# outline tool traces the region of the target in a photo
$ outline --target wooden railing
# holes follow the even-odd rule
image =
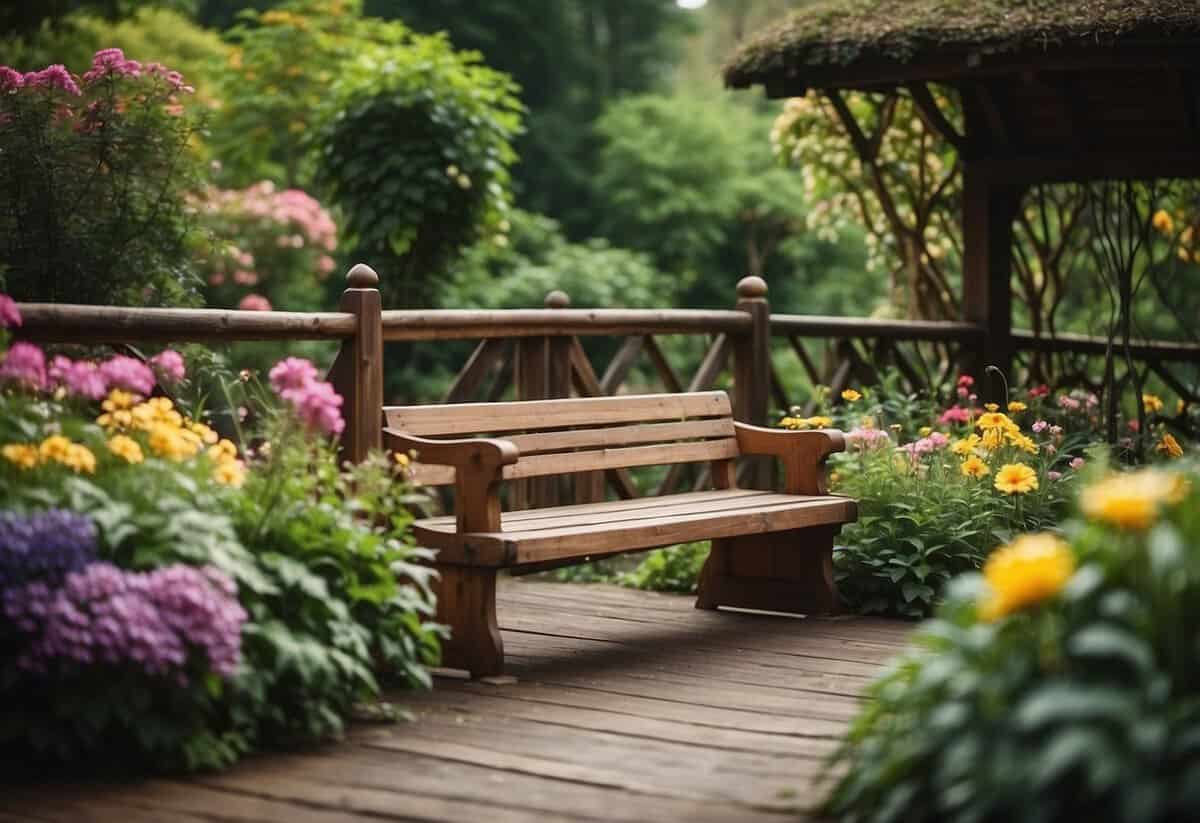
[[[612,395],[632,391],[697,391],[723,387],[730,391],[738,420],[767,424],[772,412],[812,404],[812,391],[804,393],[804,384],[829,386],[835,396],[849,385],[871,385],[885,368],[894,368],[909,389],[931,388],[949,395],[960,363],[984,349],[984,328],[968,323],[933,323],[770,313],[765,281],[749,276],[738,283],[735,304],[731,310],[645,309],[571,309],[568,296],[557,290],[547,295],[544,308],[488,311],[458,310],[382,311],[377,274],[361,263],[350,270],[337,312],[311,313],[229,311],[210,309],[133,309],[97,306],[24,304],[21,338],[68,343],[200,342],[329,340],[341,343],[329,377],[345,399],[343,453],[355,461],[380,444],[385,342],[478,341],[441,400],[455,402]],[[1138,344],[1130,350],[1143,374],[1155,373],[1183,398],[1195,401],[1200,346],[1152,341]],[[598,499],[608,486],[621,496],[668,493],[706,482],[699,470],[679,467],[641,489],[626,472],[612,472],[576,485],[576,500]],[[1104,356],[1107,340],[1067,334],[1051,340],[1016,331],[1014,338],[1019,358],[1056,357],[1067,360]],[[515,489],[518,504],[551,505],[560,493],[532,485]],[[767,466],[747,462],[740,477],[750,485],[766,482]],[[1179,364],[1192,371],[1190,377],[1180,376]]]

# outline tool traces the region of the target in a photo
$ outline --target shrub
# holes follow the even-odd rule
[[[328,212],[313,197],[298,189],[278,190],[271,181],[263,181],[242,190],[228,190],[209,186],[191,199],[200,227],[207,232],[207,242],[202,244],[196,265],[205,284],[204,293],[207,304],[233,308],[250,295],[262,296],[272,308],[294,311],[325,309],[322,284],[337,267],[331,254],[336,247],[336,225]]]
[[[59,65],[25,74],[0,66],[0,221],[0,257],[8,290],[21,300],[138,304],[173,303],[192,299],[195,282],[188,266],[183,192],[192,185],[197,163],[187,147],[197,123],[185,114],[184,99],[192,91],[179,74],[159,65],[126,59],[119,49],[96,52],[91,70],[76,78]]]
[[[1189,474],[1155,469],[1094,479],[1081,491],[1081,517],[1067,525],[1070,544],[1053,535],[1025,535],[991,555],[982,572],[957,579],[937,619],[921,627],[914,644],[869,691],[869,701],[836,756],[843,773],[828,798],[826,811],[848,821],[1061,820],[1159,821],[1193,819],[1199,809],[1200,663],[1191,629],[1200,615],[1200,475],[1193,466]]]
[[[219,768],[254,748],[337,737],[354,705],[378,697],[380,675],[407,685],[429,685],[426,666],[437,661],[438,643],[424,553],[410,544],[405,504],[412,492],[400,465],[378,456],[360,466],[339,470],[328,437],[342,428],[339,398],[306,361],[289,360],[273,370],[270,392],[252,381],[230,391],[231,406],[244,408],[256,425],[227,440],[162,396],[144,400],[157,379],[184,385],[184,363],[171,351],[144,363],[115,357],[101,364],[56,357],[48,363],[40,348],[0,343],[0,633],[0,745],[25,751],[31,761],[117,762],[123,767],[158,769]],[[0,325],[19,323],[19,312],[0,295]]]

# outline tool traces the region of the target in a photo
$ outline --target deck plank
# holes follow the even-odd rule
[[[579,821],[672,821],[782,823],[804,818],[821,798],[815,781],[861,701],[859,695],[891,654],[902,648],[913,624],[869,618],[805,619],[695,610],[690,597],[632,591],[604,585],[566,585],[527,580],[506,580],[500,589],[500,621],[515,683],[495,685],[439,677],[434,692],[390,695],[413,712],[412,723],[356,726],[342,743],[294,753],[256,755],[226,773],[118,784],[50,784],[7,787],[0,821],[200,821],[319,823],[338,821]]]

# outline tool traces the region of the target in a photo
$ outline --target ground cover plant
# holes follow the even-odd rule
[[[424,554],[409,542],[403,466],[378,456],[357,467],[338,467],[330,437],[341,430],[340,398],[306,360],[279,362],[265,384],[248,374],[227,387],[236,425],[223,435],[162,393],[188,380],[182,356],[168,349],[146,362],[119,355],[98,361],[46,355],[37,345],[0,341],[0,702],[0,745],[32,762],[117,763],[128,769],[195,769],[225,766],[250,749],[337,737],[355,706],[377,699],[381,680],[424,686],[439,649]],[[0,319],[6,328],[21,323],[13,301],[0,295]]]
[[[981,571],[956,578],[936,619],[922,626],[909,650],[869,690],[869,701],[835,758],[842,768],[827,800],[826,811],[845,821],[941,821],[1062,820],[1151,821],[1193,819],[1200,804],[1200,667],[1193,629],[1200,610],[1200,476],[1194,465],[1113,473],[1099,465],[1084,470],[1076,515],[1059,533],[1022,534],[989,555]]]

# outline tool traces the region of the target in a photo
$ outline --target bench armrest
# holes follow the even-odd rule
[[[443,440],[424,438],[387,428],[383,430],[385,448],[403,453],[416,452],[420,462],[455,467],[455,510],[457,529],[460,533],[500,531],[501,511],[498,488],[503,478],[503,467],[518,462],[520,449],[511,441],[491,438],[470,438]]]
[[[741,454],[774,456],[783,462],[785,471],[785,492],[792,494],[813,495],[823,495],[828,494],[824,461],[829,454],[845,450],[845,440],[841,431],[830,429],[808,430],[798,431],[760,427],[738,422],[734,427]]]

